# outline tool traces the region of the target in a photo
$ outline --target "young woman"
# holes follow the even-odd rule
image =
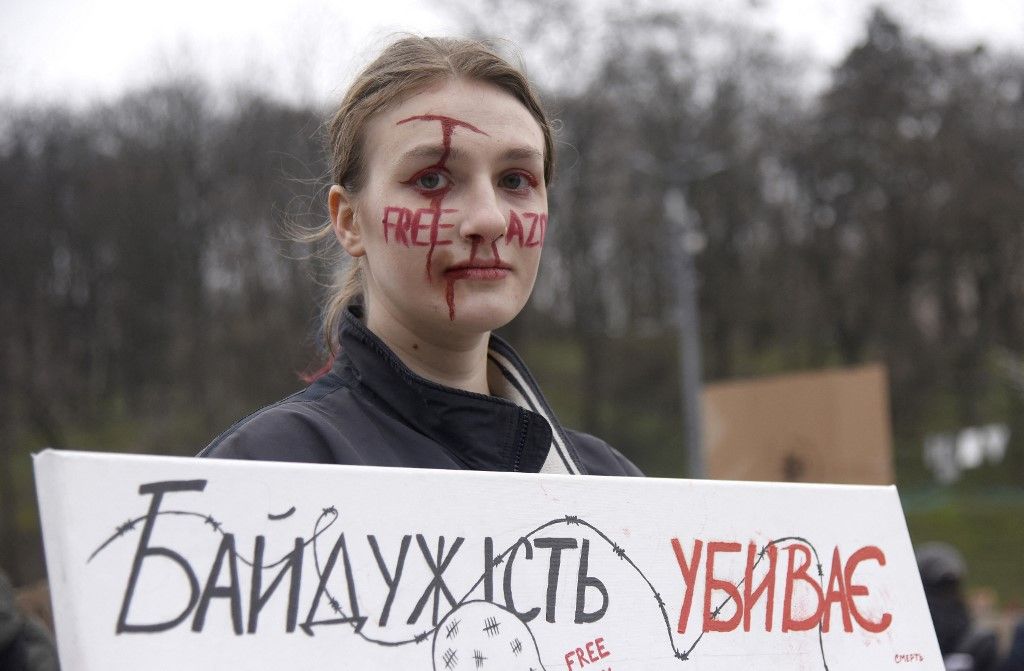
[[[325,334],[333,361],[328,372],[304,390],[237,423],[206,448],[200,456],[368,465],[583,474],[640,475],[639,469],[600,439],[561,428],[530,373],[513,350],[490,332],[513,319],[524,306],[533,288],[548,223],[546,190],[554,163],[552,131],[532,88],[522,74],[479,42],[452,39],[405,38],[388,47],[356,80],[328,128],[333,181],[328,200],[331,221],[325,229],[353,259],[348,276],[336,288],[325,313]]]

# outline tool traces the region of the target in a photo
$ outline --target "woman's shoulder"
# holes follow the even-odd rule
[[[340,424],[344,422],[344,409],[347,404],[337,396],[343,385],[331,384],[329,380],[319,380],[309,387],[256,411],[240,420],[223,432],[199,453],[199,457],[321,463],[342,463],[349,446]]]
[[[644,476],[643,472],[619,451],[600,438],[586,433],[567,429],[565,430],[573,444],[588,474],[595,475],[634,476]]]
[[[324,422],[315,409],[307,400],[296,394],[259,410],[240,420],[223,432],[199,453],[199,457],[262,460],[312,462],[330,462],[324,448]]]

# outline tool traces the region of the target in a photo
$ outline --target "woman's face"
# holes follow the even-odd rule
[[[521,103],[491,84],[456,79],[434,86],[373,117],[364,135],[366,181],[357,194],[339,197],[349,205],[335,208],[332,194],[332,214],[340,241],[355,256],[365,255],[370,325],[388,320],[424,337],[487,332],[507,323],[524,307],[535,281],[547,224],[547,197],[544,179],[544,140],[540,126]]]

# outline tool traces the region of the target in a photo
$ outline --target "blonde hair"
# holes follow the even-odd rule
[[[482,41],[454,38],[405,37],[391,44],[358,75],[327,126],[327,147],[332,181],[354,194],[362,188],[365,177],[364,160],[364,128],[374,115],[400,103],[431,84],[442,80],[464,78],[490,83],[517,99],[533,116],[541,128],[544,139],[544,183],[551,183],[554,167],[554,146],[551,128],[534,89],[523,74]],[[348,304],[365,293],[363,274],[363,259],[353,259],[345,273],[340,273],[332,286],[323,311],[322,335],[331,359],[338,351],[338,330],[342,316]],[[333,241],[333,226],[329,223],[309,236],[310,241]]]

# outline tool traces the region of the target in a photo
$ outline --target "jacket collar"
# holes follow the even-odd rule
[[[438,444],[469,469],[561,473],[585,473],[577,454],[525,365],[512,348],[498,336],[491,334],[488,356],[488,380],[494,396],[483,395],[444,386],[421,377],[408,368],[361,320],[362,307],[354,304],[345,311],[340,328],[341,352],[331,371],[354,388],[373,397],[375,403],[397,419]]]

